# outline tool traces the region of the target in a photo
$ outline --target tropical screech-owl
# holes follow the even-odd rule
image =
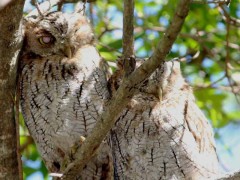
[[[143,179],[156,180],[161,179],[170,180],[179,180],[190,179],[194,180],[207,179],[214,179],[219,172],[218,165],[218,160],[216,155],[212,129],[207,120],[201,111],[196,105],[194,96],[190,87],[185,81],[181,74],[180,65],[179,61],[170,61],[164,63],[161,69],[157,69],[143,84],[139,91],[133,98],[116,123],[111,133],[111,139],[113,151],[115,179]]]
[[[94,45],[94,36],[91,28],[86,18],[79,13],[69,14],[64,14],[60,12],[51,12],[43,16],[33,17],[28,17],[25,23],[25,35],[23,48],[20,58],[20,69],[21,73],[20,80],[20,100],[22,111],[25,121],[30,133],[37,145],[38,149],[50,172],[61,172],[63,162],[66,156],[71,157],[71,149],[79,142],[82,137],[86,137],[91,131],[94,126],[96,121],[103,110],[103,106],[109,95],[108,93],[105,66]],[[103,142],[99,149],[99,153],[87,165],[79,177],[82,179],[110,179],[113,174],[111,154],[107,143]]]
[[[104,104],[109,95],[106,77],[107,70],[94,45],[94,36],[87,20],[81,14],[63,14],[59,12],[54,12],[41,16],[28,18],[25,24],[25,35],[24,46],[20,58],[21,69],[20,84],[21,97],[20,98],[22,110],[26,124],[49,170],[53,172],[61,172],[63,162],[66,156],[71,156],[71,149],[82,137],[86,137],[91,131],[100,114],[104,109]],[[214,177],[218,172],[218,163],[213,140],[212,130],[205,117],[196,105],[192,91],[188,84],[183,80],[178,61],[167,62],[147,79],[122,113],[111,132],[111,147],[104,141],[96,156],[88,164],[80,175],[80,179],[112,179],[112,162],[114,165],[114,179],[205,179]]]

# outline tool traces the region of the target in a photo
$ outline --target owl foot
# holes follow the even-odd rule
[[[127,58],[121,57],[120,56],[117,60],[117,68],[115,72],[112,75],[109,80],[109,83],[111,95],[113,95],[114,92],[116,92],[122,81],[124,77],[129,75],[135,70],[136,66],[136,60],[134,56],[131,56]]]
[[[71,146],[70,152],[70,156],[71,160],[74,160],[75,159],[74,156],[75,155],[77,151],[81,146],[85,140],[86,138],[82,136],[81,135],[79,141],[76,141],[72,147]]]
[[[118,69],[116,70],[119,70],[121,72],[121,76],[127,76],[129,75],[135,70],[136,66],[136,58],[133,56],[129,56],[131,57],[119,57],[119,59],[117,61],[117,65]]]
[[[76,159],[74,157],[76,153],[81,146],[83,142],[84,142],[86,138],[82,136],[80,136],[80,139],[74,143],[74,144],[70,149],[69,153],[65,156],[61,166],[62,168],[60,169],[64,170],[67,166],[68,164],[74,160]]]

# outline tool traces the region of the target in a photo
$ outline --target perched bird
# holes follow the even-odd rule
[[[52,12],[47,14],[28,18],[25,23],[25,35],[23,47],[20,57],[20,100],[23,115],[27,126],[49,171],[61,173],[68,161],[74,159],[74,153],[84,140],[90,133],[104,108],[110,95],[107,79],[108,70],[105,63],[99,55],[94,44],[94,35],[86,18],[79,13],[69,14],[64,14],[60,12]],[[196,104],[194,96],[190,87],[181,75],[180,66],[176,60],[165,63],[146,80],[121,114],[107,139],[109,143],[104,141],[94,157],[77,177],[79,179],[176,179],[210,179],[218,175],[218,162],[215,150],[212,128],[203,114]]]
[[[94,35],[87,19],[79,13],[67,14],[60,12],[51,12],[47,14],[36,16],[31,16],[26,19],[24,25],[25,34],[23,47],[20,58],[20,102],[23,115],[26,124],[49,171],[60,173],[66,164],[65,160],[74,158],[74,153],[83,140],[89,135],[103,109],[109,95],[107,87],[105,64],[95,47],[94,42]],[[80,179],[111,179],[113,175],[112,157],[109,147],[106,142],[103,142],[94,158],[86,166],[83,171],[79,176]]]
[[[164,63],[161,68],[157,69],[143,84],[139,91],[132,99],[116,122],[115,126],[112,130],[111,135],[114,163],[114,179],[147,179],[151,180],[162,179],[197,179],[214,179],[219,172],[217,155],[216,154],[212,128],[203,114],[196,104],[194,96],[191,87],[187,84],[182,76],[180,68],[180,63],[176,61],[170,61]]]

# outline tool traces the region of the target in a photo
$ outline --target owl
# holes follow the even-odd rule
[[[198,180],[203,179],[214,179],[219,172],[218,165],[218,161],[215,149],[212,128],[203,114],[196,104],[194,96],[191,87],[185,81],[181,74],[180,63],[176,61],[170,61],[165,63],[152,74],[150,78],[145,81],[139,89],[139,91],[133,98],[117,120],[115,126],[111,132],[111,137],[114,165],[114,179],[126,179],[130,180],[137,179],[147,179],[151,180],[166,179],[166,180],[173,179],[179,180],[184,179]]]
[[[109,97],[109,93],[107,87],[105,64],[95,47],[94,42],[94,35],[87,19],[79,13],[67,14],[60,12],[51,12],[44,15],[34,16],[29,17],[25,20],[24,25],[25,33],[23,47],[20,57],[20,102],[23,116],[27,127],[36,144],[39,151],[47,167],[50,172],[61,173],[66,163],[65,161],[74,159],[74,152],[83,139],[88,136],[95,124],[99,116],[104,109],[104,105]],[[113,175],[112,154],[107,142],[103,142],[92,161],[87,164],[82,172],[79,176],[80,179],[110,179]]]
[[[108,69],[95,48],[93,32],[86,18],[79,13],[69,14],[64,14],[60,12],[53,12],[40,16],[28,17],[25,22],[25,34],[23,47],[20,57],[20,103],[25,122],[49,171],[61,173],[66,165],[66,160],[74,160],[74,151],[80,146],[82,142],[90,133],[100,115],[104,110],[105,104],[108,100],[110,95],[107,79]],[[78,175],[77,179],[160,179],[213,179],[218,173],[218,161],[216,155],[212,129],[207,120],[196,104],[194,96],[190,86],[185,81],[181,74],[180,65],[176,60],[165,63],[152,74],[150,78],[143,82],[138,91],[120,115],[110,133],[102,144],[93,158]]]

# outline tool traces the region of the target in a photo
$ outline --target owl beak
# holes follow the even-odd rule
[[[70,58],[72,58],[72,51],[70,46],[65,46],[64,49],[62,49],[63,54],[67,57]]]

